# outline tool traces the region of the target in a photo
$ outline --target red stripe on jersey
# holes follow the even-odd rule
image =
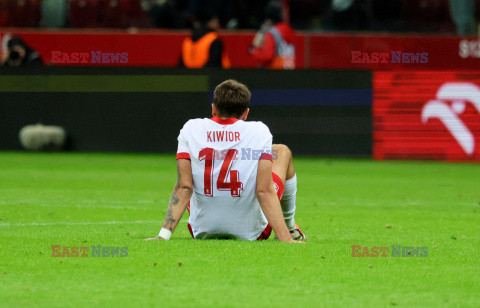
[[[239,120],[240,119],[233,118],[229,118],[223,119],[225,118],[219,118],[215,116],[216,117],[212,117],[211,120],[219,124],[224,125],[233,124]]]
[[[260,157],[260,160],[268,160],[273,161],[272,155],[267,153],[262,153]]]
[[[189,153],[183,152],[179,153],[177,153],[176,157],[177,161],[179,159],[189,159],[189,160],[191,159]]]

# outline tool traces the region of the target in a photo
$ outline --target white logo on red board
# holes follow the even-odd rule
[[[475,139],[472,133],[459,116],[465,111],[466,103],[471,102],[480,114],[480,88],[474,84],[470,83],[450,82],[442,85],[437,92],[436,99],[428,101],[424,106],[422,112],[422,123],[427,123],[429,119],[435,118],[440,120],[455,139],[466,154],[470,156],[474,153],[475,147]]]

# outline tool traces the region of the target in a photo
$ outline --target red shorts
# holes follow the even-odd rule
[[[272,176],[276,192],[279,199],[280,201],[282,197],[284,192],[284,184],[278,175],[272,172]],[[267,224],[266,228],[264,230],[257,239],[258,240],[264,240],[268,239],[272,231],[271,225]],[[193,238],[194,238],[192,229],[190,224],[188,222],[187,226],[190,233]],[[188,212],[190,213],[190,203],[187,207]]]

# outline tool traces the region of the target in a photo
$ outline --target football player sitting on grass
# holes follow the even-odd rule
[[[224,239],[263,240],[268,238],[273,230],[278,240],[285,242],[296,242],[306,240],[306,236],[295,223],[297,181],[290,149],[284,145],[272,145],[272,135],[266,125],[261,122],[247,121],[251,93],[245,85],[233,80],[227,80],[216,87],[212,107],[212,118],[196,119],[190,120],[183,126],[178,137],[177,166],[177,180],[169,202],[166,217],[158,236],[146,240],[169,240],[187,208],[189,212],[188,229],[194,239]]]

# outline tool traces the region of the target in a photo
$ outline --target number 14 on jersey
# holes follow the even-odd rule
[[[217,190],[222,191],[230,191],[232,197],[240,197],[240,194],[243,189],[243,183],[239,181],[240,175],[237,170],[230,170],[234,160],[238,153],[238,150],[233,149],[229,149],[222,164],[216,183]],[[204,181],[204,194],[207,196],[213,197],[213,173],[215,161],[215,151],[211,148],[204,148],[199,153],[199,160],[201,161],[205,160]],[[227,174],[230,178],[230,182],[227,182]]]

